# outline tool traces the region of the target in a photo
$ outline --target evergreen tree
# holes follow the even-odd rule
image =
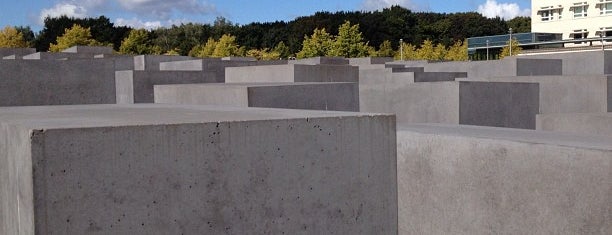
[[[89,28],[85,28],[75,24],[70,28],[65,30],[64,34],[57,38],[57,44],[50,44],[50,51],[55,52],[59,52],[65,49],[69,48],[73,46],[101,46],[102,44],[92,38],[91,33]]]
[[[315,29],[311,37],[305,35],[301,51],[297,53],[297,58],[305,58],[321,56],[325,56],[330,54],[333,42],[333,38],[330,34],[326,32],[325,28],[320,29]]]
[[[338,35],[333,42],[331,50],[329,54],[333,56],[339,56],[347,58],[364,57],[369,55],[369,48],[367,44],[363,42],[362,34],[359,30],[359,24],[351,25],[350,21],[345,21],[345,23],[340,26],[338,31]]]
[[[15,28],[13,27],[7,26],[2,30],[0,32],[0,48],[23,48],[27,47],[27,44],[24,38],[22,33],[20,32]]]

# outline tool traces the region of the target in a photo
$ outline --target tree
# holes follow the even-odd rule
[[[115,27],[108,17],[101,16],[97,18],[78,18],[63,16],[53,18],[49,17],[45,18],[43,29],[36,35],[35,46],[38,51],[48,51],[51,43],[57,43],[57,38],[65,33],[65,30],[71,28],[74,24],[90,29],[90,32],[93,39],[104,44],[112,43],[115,50],[118,50],[122,41],[129,33],[131,29],[128,27],[123,26]]]
[[[362,34],[359,30],[359,24],[351,25],[350,21],[345,21],[345,23],[340,26],[338,31],[338,35],[333,42],[331,50],[330,55],[335,56],[341,56],[347,58],[364,57],[369,55],[369,49],[367,43],[364,44]]]
[[[239,46],[237,45],[235,36],[233,36],[229,34],[224,34],[219,40],[216,44],[215,48],[212,54],[212,57],[218,57],[237,56],[241,56],[240,49],[239,51]]]
[[[333,38],[330,34],[326,32],[325,28],[320,29],[315,29],[311,37],[305,35],[301,51],[297,53],[297,58],[305,58],[321,56],[325,56],[329,54],[331,50],[333,42]]]
[[[217,44],[217,42],[213,37],[209,38],[205,44],[201,44],[197,46],[196,46],[189,52],[189,56],[198,57],[203,58],[212,57],[213,54]]]
[[[16,29],[16,28],[8,26],[7,26],[2,30],[0,32],[0,48],[23,48],[27,47],[27,43],[24,39],[23,34]]]
[[[33,46],[35,42],[35,35],[30,26],[16,26],[15,29],[22,34],[23,38],[26,43],[26,46],[29,47]]]
[[[55,52],[59,52],[65,49],[69,48],[73,46],[101,46],[102,44],[92,38],[91,33],[89,28],[85,28],[78,25],[74,25],[70,28],[65,30],[65,33],[61,36],[57,38],[57,44],[50,44],[50,51]]]
[[[393,57],[395,53],[389,40],[385,40],[380,46],[378,51],[376,53],[377,56],[380,57]]]
[[[418,56],[416,52],[416,47],[413,45],[409,43],[405,43],[405,41],[398,49],[397,53],[394,58],[396,59],[411,60],[418,59]],[[402,55],[403,53],[403,57]]]
[[[119,51],[119,53],[124,54],[134,55],[157,54],[161,54],[161,48],[153,46],[152,42],[149,37],[149,33],[144,29],[139,29],[133,30],[129,33],[129,36],[124,39],[121,44]]]
[[[252,49],[248,51],[247,51],[246,55],[250,57],[253,57],[259,60],[277,60],[280,58],[280,54],[277,52],[273,50],[272,51],[267,48],[265,48],[260,50],[256,49]]]
[[[439,58],[436,51],[434,51],[433,41],[429,40],[425,40],[419,49],[416,50],[416,54],[418,59],[427,60],[438,60]]]
[[[442,43],[438,43],[434,49],[434,60],[443,60],[447,53],[447,48]]]
[[[454,61],[467,61],[468,59],[468,54],[467,41],[462,42],[460,41],[456,41],[448,50],[444,58],[445,60]]]
[[[512,28],[514,32],[519,33],[527,33],[531,32],[531,18],[529,17],[520,17],[520,16],[512,19],[507,22],[508,27]]]
[[[523,48],[519,47],[519,43],[518,40],[513,38],[512,40],[508,42],[508,44],[504,47],[500,53],[500,59],[504,58],[504,57],[517,55],[521,53]],[[512,52],[511,54],[510,52],[510,47]]]
[[[285,45],[283,41],[280,41],[275,47],[273,50],[274,52],[278,53],[280,58],[286,58],[290,57],[291,54],[288,47]]]

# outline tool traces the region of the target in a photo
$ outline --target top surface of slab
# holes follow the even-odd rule
[[[312,85],[322,85],[345,84],[356,84],[351,82],[264,82],[260,83],[208,83],[204,84],[200,83],[196,84],[179,84],[157,85],[154,86],[162,86],[183,87],[188,87],[192,88],[203,87],[266,87],[285,86],[289,86]]]
[[[439,124],[406,124],[397,126],[398,133],[404,131],[438,135],[466,137],[489,139],[505,140],[515,142],[552,145],[603,150],[608,151],[612,151],[612,137],[563,133],[555,132],[514,129],[510,128],[484,127],[478,126]]]
[[[54,106],[0,107],[0,125],[8,124],[21,126],[36,129],[55,129],[122,126],[153,125],[195,123],[228,122],[267,120],[278,120],[312,118],[347,117],[368,116],[389,115],[391,114],[375,114],[348,112],[280,109],[230,107],[222,106],[182,105],[148,104],[126,105],[111,105],[88,105]]]

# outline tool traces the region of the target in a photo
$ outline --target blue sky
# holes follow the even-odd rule
[[[445,12],[456,12],[477,11],[488,17],[500,16],[506,18],[530,14],[530,0],[524,0],[387,0],[3,0],[0,9],[0,26],[10,25],[15,26],[30,26],[36,31],[40,30],[44,16],[68,15],[78,17],[96,17],[102,15],[109,17],[115,24],[124,25],[140,28],[152,28],[187,22],[211,23],[217,16],[222,16],[235,23],[242,24],[247,24],[251,22],[264,22],[280,20],[289,21],[299,16],[310,15],[318,11],[353,11],[358,10],[367,11],[380,9],[394,5],[400,5],[416,11]]]

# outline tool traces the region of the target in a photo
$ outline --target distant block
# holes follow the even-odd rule
[[[157,85],[154,87],[155,103],[180,104],[228,105],[242,107],[254,107],[299,109],[322,110],[349,111],[359,111],[359,92],[357,83],[259,83],[251,84],[230,83],[226,84],[196,84],[174,85]]]
[[[289,61],[289,64],[295,64],[314,65],[347,65],[349,64],[349,60],[343,57],[311,57],[313,58],[308,58],[296,60]]]
[[[398,166],[399,234],[608,234],[612,233],[612,221],[610,217],[612,202],[610,195],[612,188],[612,139],[550,132],[484,127],[425,124],[398,126]]]
[[[375,70],[361,70],[359,83],[360,111],[369,112],[396,113],[398,123],[444,123],[535,129],[535,116],[539,110],[539,84],[533,83],[475,82],[459,82],[455,81],[443,82],[415,82],[409,79],[398,77],[408,73],[391,73],[391,76],[385,76]]]
[[[92,59],[94,58],[94,54],[75,53],[57,52],[38,52],[33,54],[25,55],[21,58],[24,60],[57,60],[78,59]]]
[[[291,110],[230,108],[202,106],[155,105],[94,105],[90,106],[61,106],[0,108],[0,196],[0,234],[223,234],[227,233],[244,234],[397,234],[397,191],[395,121],[392,115]]]
[[[62,51],[62,52],[67,53],[72,53],[91,54],[113,54],[114,52],[113,48],[112,47],[94,46],[73,46]]]
[[[165,71],[221,71],[224,75],[225,68],[228,67],[256,66],[261,65],[277,65],[288,64],[287,60],[254,61],[246,60],[222,60],[219,58],[203,58],[205,59],[189,60],[184,61],[164,62],[160,63],[160,70]]]
[[[134,70],[160,71],[160,63],[165,62],[181,61],[192,60],[196,58],[185,56],[177,56],[157,55],[139,55],[133,57],[134,61]]]
[[[126,71],[115,71],[116,101],[119,104],[148,103],[154,103],[154,85],[169,84],[180,84],[203,83],[214,83],[221,82],[215,74],[211,72],[189,71],[134,71],[130,70]]]
[[[359,76],[359,70],[357,66],[341,65],[317,65],[295,64],[287,65],[273,65],[261,66],[239,67],[230,67],[226,69],[226,74],[225,81],[228,83],[248,83],[271,82],[358,82]]]
[[[601,135],[612,136],[612,113],[602,112],[604,113],[559,113],[543,114],[537,115],[537,130],[566,132],[584,134]]]
[[[512,57],[508,57],[501,60],[489,61],[450,62],[431,63],[425,64],[425,72],[467,72],[469,78],[503,77],[518,76],[531,76],[554,75],[562,75],[562,60],[558,59],[535,59]]]
[[[390,57],[364,57],[362,58],[349,58],[349,64],[354,66],[369,65],[379,64],[383,65],[388,62],[392,62],[394,58]]]
[[[579,76],[532,76],[510,77],[491,77],[482,79],[478,78],[459,79],[459,80],[476,81],[511,82],[521,82],[538,83],[540,87],[540,114],[557,113],[590,112],[607,112],[610,102],[608,96],[610,96],[607,88],[608,76],[598,75],[581,75]]]
[[[551,59],[561,59],[563,64],[563,75],[603,75],[612,74],[612,51],[574,51],[562,53],[545,54],[535,55],[525,55],[524,58]]]
[[[20,58],[25,55],[36,53],[36,49],[34,48],[0,48],[0,57],[4,59],[15,59]]]

